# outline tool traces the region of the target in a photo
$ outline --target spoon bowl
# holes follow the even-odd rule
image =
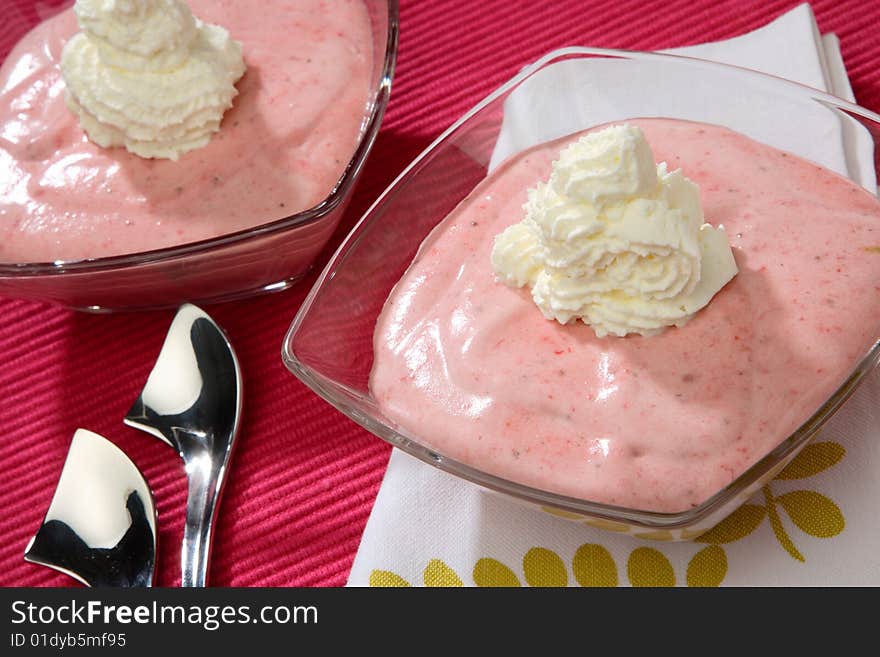
[[[74,434],[59,481],[43,523],[26,548],[24,557],[26,561],[46,566],[64,573],[88,586],[141,587],[151,586],[156,558],[157,514],[152,494],[142,474],[126,455],[112,443],[98,434],[79,428]]]

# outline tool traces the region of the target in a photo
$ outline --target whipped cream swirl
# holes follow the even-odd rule
[[[238,92],[235,85],[245,71],[241,44],[231,38],[225,28],[204,23],[192,15],[186,3],[179,0],[77,0],[74,8],[81,30],[65,46],[62,53],[61,68],[67,89],[67,103],[92,141],[103,147],[124,146],[128,151],[145,158],[167,158],[175,160],[183,153],[206,145],[219,128],[223,116]]]
[[[496,237],[491,257],[497,279],[513,287],[530,286],[533,299],[544,315],[563,324],[578,319],[591,326],[597,336],[654,335],[669,326],[682,326],[716,294],[738,271],[725,231],[704,222],[698,187],[678,170],[669,173],[665,163],[655,164],[651,149],[638,126],[622,125],[587,134],[561,151],[548,180],[529,190],[524,220],[509,227]]]

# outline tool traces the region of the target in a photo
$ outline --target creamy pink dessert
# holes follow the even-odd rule
[[[699,185],[706,221],[725,226],[740,273],[683,327],[666,329],[657,336],[599,337],[581,321],[564,325],[544,318],[526,288],[516,289],[497,282],[489,258],[495,236],[522,218],[527,189],[546,177],[566,140],[546,144],[511,158],[485,180],[432,232],[388,299],[376,325],[370,387],[384,415],[439,453],[508,480],[578,498],[649,511],[676,512],[695,507],[723,488],[795,430],[835,391],[880,335],[880,202],[863,189],[823,168],[719,126],[671,120],[647,119],[629,122],[642,128],[658,162],[664,160]]]
[[[355,152],[372,88],[373,44],[369,13],[362,0],[305,0],[271,3],[230,0],[189,0],[193,14],[208,23],[223,25],[242,45],[247,71],[237,85],[239,94],[208,145],[173,160],[143,159],[120,148],[104,149],[90,142],[64,100],[64,84],[59,67],[62,46],[79,29],[71,9],[37,26],[11,52],[0,69],[0,263],[43,262],[109,256],[173,246],[238,231],[281,218],[312,207],[329,194]]]

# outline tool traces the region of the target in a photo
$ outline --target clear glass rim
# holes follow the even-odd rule
[[[755,77],[786,85],[800,93],[807,93],[811,99],[873,121],[880,127],[880,115],[858,105],[811,87],[749,69],[690,57],[660,53],[580,47],[570,47],[552,51],[528,66],[481,101],[448,128],[411,162],[371,205],[339,246],[321,273],[292,321],[282,344],[282,360],[287,368],[325,401],[367,430],[405,452],[444,471],[490,489],[510,495],[528,502],[601,519],[626,522],[653,530],[672,530],[685,529],[712,515],[763,478],[775,467],[806,444],[855,391],[867,373],[880,363],[880,335],[847,378],[811,416],[789,436],[725,487],[696,507],[678,512],[657,512],[605,504],[549,492],[496,476],[440,454],[421,444],[417,438],[398,431],[347,403],[338,391],[346,388],[314,371],[299,359],[292,348],[293,340],[326,282],[344,262],[348,253],[355,247],[364,228],[413,170],[455,131],[483,109],[537,71],[556,60],[578,57],[598,56],[678,62],[718,69],[735,71],[744,78]],[[349,395],[363,399],[363,394],[347,389]]]
[[[399,11],[398,0],[387,0],[387,30],[382,68],[369,115],[365,115],[365,125],[356,149],[334,187],[326,197],[316,205],[308,209],[271,222],[214,237],[179,245],[121,255],[64,261],[23,263],[0,263],[0,277],[29,277],[59,275],[70,273],[84,274],[176,260],[182,257],[206,254],[214,250],[247,241],[253,238],[274,235],[295,227],[300,227],[316,222],[336,209],[350,193],[378,134],[390,96],[392,82],[396,65],[399,37]]]

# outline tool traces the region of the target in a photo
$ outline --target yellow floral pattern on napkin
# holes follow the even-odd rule
[[[841,533],[845,526],[845,518],[835,502],[817,491],[806,489],[775,495],[771,483],[763,487],[761,497],[763,503],[746,503],[714,527],[694,539],[697,543],[709,543],[691,557],[685,573],[676,573],[670,561],[660,550],[653,547],[638,547],[629,552],[624,569],[620,568],[606,547],[593,543],[580,545],[568,565],[559,554],[545,547],[534,546],[522,558],[523,582],[509,566],[491,557],[483,557],[477,561],[470,574],[474,584],[480,587],[562,587],[574,582],[583,587],[617,587],[623,574],[633,587],[670,587],[682,582],[691,587],[720,586],[728,572],[728,557],[722,545],[741,540],[753,532],[767,519],[778,542],[791,557],[803,563],[805,559],[785,529],[781,513],[785,513],[801,531],[816,538],[830,538]],[[839,443],[826,441],[808,444],[777,477],[774,481],[795,481],[809,478],[834,466],[845,456],[846,451]],[[442,560],[430,559],[422,574],[424,587],[464,587],[463,578]],[[369,581],[371,587],[403,587],[412,585],[404,577],[387,570],[372,570]],[[665,540],[665,532],[645,532],[636,536],[647,539]],[[590,525],[617,531],[616,527],[589,521]]]
[[[776,496],[773,492],[771,483],[762,488],[763,504],[746,503],[711,529],[694,540],[702,543],[725,544],[744,538],[757,529],[766,517],[769,521],[776,539],[792,558],[804,562],[804,558],[786,531],[780,513],[780,509],[786,513],[794,524],[806,534],[819,538],[828,538],[840,534],[845,526],[845,518],[836,503],[821,493],[811,490],[796,490]],[[846,453],[844,447],[836,442],[827,441],[808,444],[774,480],[785,481],[806,479],[832,467],[842,459]]]
[[[578,548],[571,562],[571,575],[576,583],[584,587],[613,587],[618,585],[619,577],[618,567],[610,553],[605,547],[597,544],[584,544]],[[676,575],[670,562],[659,550],[648,547],[639,547],[631,552],[627,560],[625,571],[630,584],[635,587],[670,587],[676,585]],[[525,554],[522,565],[526,584],[531,587],[564,587],[569,585],[569,571],[562,559],[555,551],[541,547],[534,547]],[[715,544],[698,551],[690,561],[685,576],[686,585],[693,587],[719,586],[727,573],[727,558],[723,549]],[[523,583],[510,567],[493,558],[482,558],[475,565],[471,575],[477,587],[521,587]],[[423,582],[426,587],[459,587],[465,586],[460,576],[441,559],[431,559],[423,571]],[[375,570],[370,575],[370,585],[376,587],[408,587],[411,583],[391,571]]]

